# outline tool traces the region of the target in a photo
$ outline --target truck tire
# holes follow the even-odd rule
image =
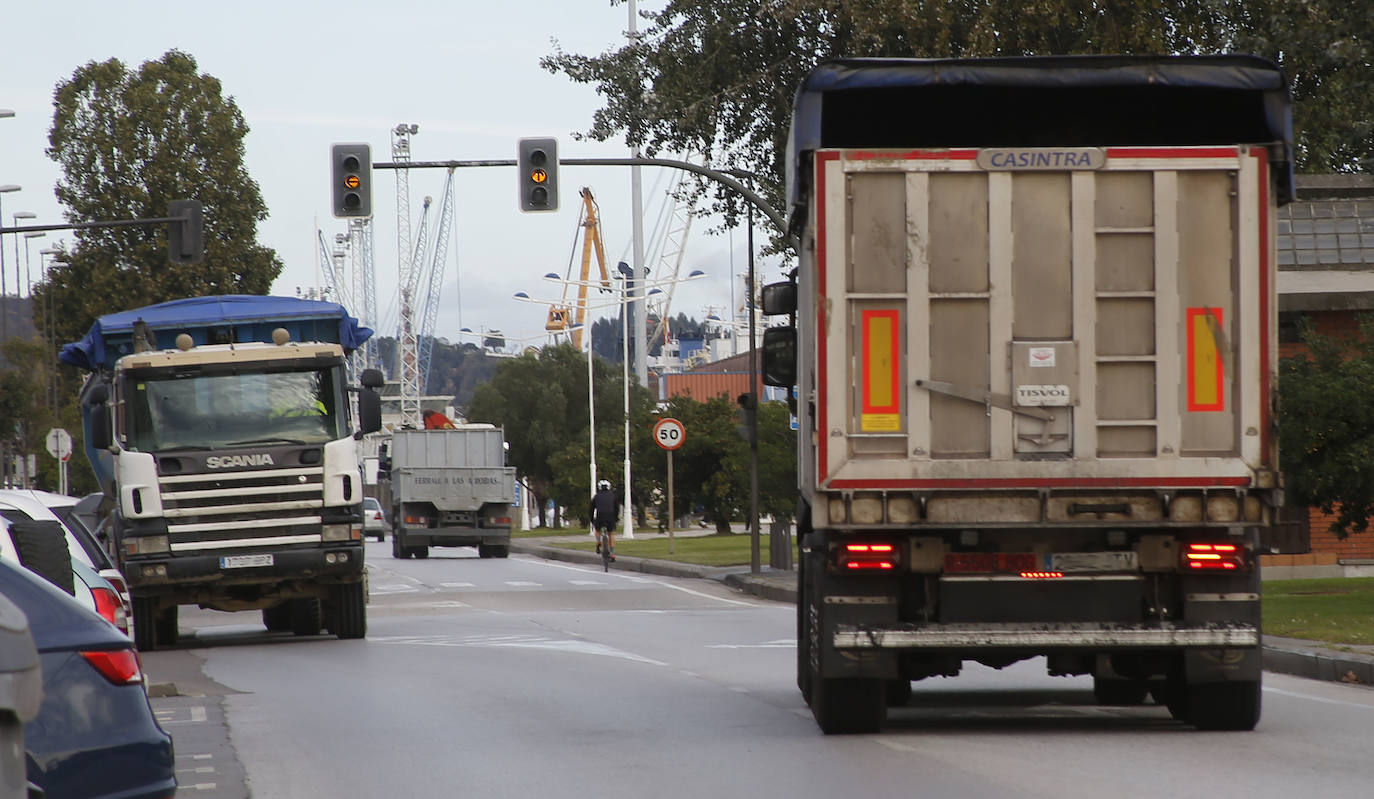
[[[179,617],[177,605],[173,605],[162,610],[157,614],[155,625],[157,642],[159,646],[168,646],[175,645],[179,639]]]
[[[797,561],[798,571],[798,595],[796,611],[797,643],[797,685],[805,702],[810,703],[811,693],[810,640],[811,636],[810,627],[808,623],[809,605],[805,568],[805,557],[799,557]]]
[[[393,529],[392,540],[392,556],[396,559],[405,559],[409,557],[409,553],[403,545],[402,538]]]
[[[878,679],[822,678],[812,675],[812,705],[813,714],[822,731],[827,735],[842,734],[869,734],[879,732],[886,715],[886,681]]]
[[[1099,705],[1120,706],[1128,706],[1139,705],[1143,703],[1149,691],[1149,684],[1144,680],[1136,680],[1099,677],[1094,676],[1094,689],[1095,702]]]
[[[322,617],[321,604],[319,598],[303,598],[291,600],[288,604],[290,609],[290,627],[293,634],[297,636],[311,636],[320,634],[322,626]]]
[[[157,605],[154,599],[133,596],[132,600],[135,634],[135,647],[141,652],[150,652],[156,649],[158,641]]]
[[[478,552],[480,558],[506,558],[509,554],[509,545],[487,544],[478,544]]]
[[[264,626],[268,632],[283,632],[291,629],[290,606],[289,601],[275,606],[262,609],[262,618]]]
[[[409,554],[413,557],[419,559],[427,559],[429,556],[429,547],[427,546],[408,547]]]
[[[74,595],[74,580],[70,554],[62,527],[59,522],[29,520],[13,522],[11,526],[11,535],[18,559],[23,566],[61,589],[70,595]]]
[[[910,702],[913,692],[910,680],[902,678],[885,681],[885,703],[887,707],[904,707]]]
[[[1199,730],[1214,731],[1248,731],[1253,729],[1259,721],[1261,710],[1261,681],[1255,680],[1231,682],[1195,684],[1188,685],[1187,709],[1188,721]]]
[[[331,622],[332,632],[340,639],[360,639],[366,637],[366,596],[362,582],[334,585],[331,590],[331,603],[332,607]]]

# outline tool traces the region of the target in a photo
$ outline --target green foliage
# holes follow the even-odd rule
[[[1358,645],[1374,645],[1374,616],[1368,611],[1374,604],[1374,578],[1328,578],[1324,579],[1276,580],[1265,581],[1262,599],[1263,627],[1266,635],[1312,640],[1341,644]]]
[[[1280,365],[1280,450],[1291,502],[1320,507],[1323,512],[1337,514],[1331,530],[1340,538],[1367,530],[1370,514],[1374,512],[1374,405],[1367,400],[1374,392],[1374,321],[1364,319],[1358,335],[1350,339],[1318,335],[1308,323],[1302,330],[1302,339],[1307,351],[1283,360]]]
[[[1374,14],[1352,12],[1347,0],[1244,0],[1230,4],[1207,0],[1038,0],[1015,3],[967,0],[668,0],[660,12],[645,12],[639,42],[593,56],[556,51],[540,61],[543,68],[595,86],[607,104],[595,112],[586,137],[601,141],[622,135],[646,153],[702,153],[719,169],[743,169],[761,177],[760,192],[774,208],[782,208],[785,147],[795,89],[809,70],[822,59],[845,57],[958,57],[1048,54],[1253,52],[1276,59],[1290,75],[1295,97],[1299,168],[1308,171],[1370,169],[1374,148],[1374,73],[1369,68]],[[736,225],[740,204],[726,188],[715,187],[715,211],[726,214],[726,226]]]
[[[11,338],[4,345],[5,360],[12,367],[0,373],[0,431],[6,431],[4,437],[10,444],[9,454],[33,454],[36,471],[30,475],[37,488],[55,491],[59,486],[59,464],[46,450],[46,435],[53,427],[64,427],[73,437],[74,453],[68,464],[68,476],[71,493],[79,495],[95,490],[94,478],[85,464],[79,415],[75,406],[55,414],[49,403],[49,382],[56,363],[48,354],[46,345],[37,338],[31,340]]]
[[[204,204],[206,260],[199,265],[169,263],[166,224],[77,230],[75,247],[34,293],[39,328],[51,294],[56,341],[60,344],[81,337],[96,317],[109,312],[189,296],[236,293],[265,294],[283,266],[273,251],[256,243],[256,224],[268,215],[258,187],[243,165],[244,138],[249,130],[232,98],[223,96],[220,81],[200,72],[193,57],[175,50],[131,73],[119,59],[87,63],[56,87],[48,154],[63,170],[55,191],[72,223],[165,217],[172,199],[198,199]]]

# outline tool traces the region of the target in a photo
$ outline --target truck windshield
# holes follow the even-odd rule
[[[133,374],[126,377],[122,418],[125,430],[127,449],[154,452],[183,448],[221,448],[229,446],[270,443],[323,443],[347,436],[340,367],[315,370],[259,373],[141,377]]]

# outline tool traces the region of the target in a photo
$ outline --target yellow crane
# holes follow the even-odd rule
[[[584,187],[579,191],[583,201],[583,209],[579,220],[580,234],[582,245],[580,278],[576,281],[568,280],[564,285],[562,303],[550,305],[545,329],[552,333],[571,331],[569,335],[574,346],[580,349],[582,332],[586,314],[586,299],[592,254],[595,254],[600,276],[600,285],[605,292],[612,289],[607,269],[597,205],[589,188]],[[576,291],[575,302],[569,296]]]

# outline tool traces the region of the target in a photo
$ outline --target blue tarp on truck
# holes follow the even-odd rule
[[[281,326],[289,332],[292,340],[338,343],[349,353],[365,342],[373,333],[337,303],[288,297],[247,295],[218,295],[180,299],[105,315],[96,321],[82,340],[65,344],[59,356],[61,362],[87,370],[112,369],[119,358],[134,352],[133,341],[136,323],[143,321],[154,340],[153,349],[174,349],[176,336],[184,332],[191,335],[196,345],[225,343],[270,342],[272,330]]]

